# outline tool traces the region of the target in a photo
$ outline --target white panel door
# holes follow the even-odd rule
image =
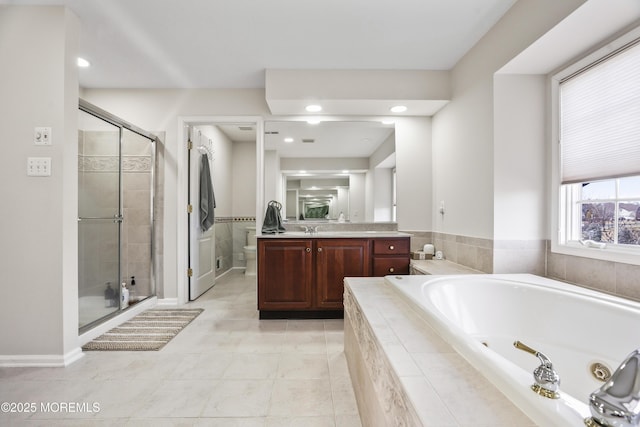
[[[189,266],[191,273],[189,280],[189,300],[192,301],[196,299],[213,286],[215,282],[215,225],[203,233],[200,224],[200,177],[202,156],[212,152],[211,142],[198,131],[191,128],[188,133],[191,137],[192,147],[189,151],[189,181],[188,185],[189,195],[189,204],[193,207],[189,216]],[[213,170],[211,153],[208,158],[210,170]]]

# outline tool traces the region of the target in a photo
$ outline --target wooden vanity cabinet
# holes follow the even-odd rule
[[[313,304],[313,294],[312,290],[313,282],[312,247],[312,240],[304,239],[276,239],[266,241],[261,239],[258,244],[258,251],[257,255],[259,260],[258,277],[258,298],[259,310],[288,310],[311,309]]]
[[[258,306],[261,318],[308,317],[312,318],[333,317],[341,317],[343,310],[344,277],[383,276],[389,274],[409,274],[409,237],[392,238],[258,238]]]
[[[377,277],[393,274],[397,274],[402,275],[409,274],[410,254],[410,243],[408,238],[379,238],[373,240],[373,269],[372,276]]]
[[[321,309],[343,309],[344,277],[363,277],[369,275],[369,241],[365,239],[317,239],[315,248],[316,262],[316,308]]]

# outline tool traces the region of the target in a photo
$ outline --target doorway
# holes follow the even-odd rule
[[[256,213],[262,204],[262,193],[259,189],[258,178],[262,174],[263,150],[263,134],[262,119],[258,117],[201,117],[181,119],[178,135],[186,149],[180,150],[178,175],[179,193],[178,217],[183,219],[178,222],[178,274],[177,304],[196,299],[213,285],[211,279],[213,272],[213,281],[234,269],[245,268],[244,250],[247,228],[258,226]],[[202,159],[207,156],[210,160],[210,169],[216,202],[214,227],[209,236],[199,227],[199,181]],[[243,168],[250,168],[250,175],[238,172]],[[245,139],[251,134],[250,142]],[[241,158],[241,165],[235,162]]]

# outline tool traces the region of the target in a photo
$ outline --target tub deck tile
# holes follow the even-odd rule
[[[387,422],[397,423],[401,420],[409,424],[438,427],[531,427],[536,425],[505,396],[440,337],[435,330],[379,278],[347,278],[345,282],[345,350],[359,406],[364,402],[370,406],[375,399],[380,406],[379,413],[385,414]],[[354,376],[356,370],[358,378],[368,374],[370,380],[356,382]]]

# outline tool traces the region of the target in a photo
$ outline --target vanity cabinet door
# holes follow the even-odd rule
[[[381,238],[373,240],[373,261],[372,276],[377,277],[393,274],[398,274],[402,275],[409,274],[410,256],[410,240],[407,236],[402,238]]]
[[[408,256],[403,256],[399,257],[373,257],[373,277],[380,277],[393,274],[404,275],[409,274],[409,267],[410,261]]]
[[[410,242],[409,238],[379,238],[373,239],[374,255],[409,255],[410,251]]]
[[[369,275],[370,267],[370,244],[368,239],[317,239],[315,248],[316,264],[316,308],[321,309],[343,309],[344,277],[361,277]]]
[[[312,307],[313,301],[312,285],[313,281],[313,241],[306,239],[280,239],[268,240],[258,240],[258,310],[291,310],[308,309]]]

